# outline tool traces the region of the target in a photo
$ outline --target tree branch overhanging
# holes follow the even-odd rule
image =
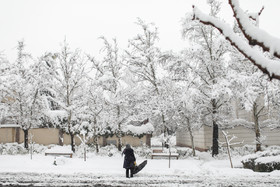
[[[231,7],[234,15],[233,15],[236,20],[238,25],[246,39],[248,40],[249,44],[253,46],[256,45],[260,46],[263,50],[267,52],[271,52],[272,55],[278,58],[280,58],[280,46],[274,44],[276,43],[280,43],[280,39],[274,37],[270,35],[264,31],[260,29],[251,23],[250,20],[249,16],[245,14],[245,13],[239,6],[239,2],[235,0],[229,0],[229,4]],[[264,8],[262,8],[258,15],[260,15]]]
[[[225,39],[229,41],[231,44],[233,46],[249,60],[256,66],[264,73],[268,75],[270,79],[276,79],[280,80],[280,62],[276,60],[273,60],[266,58],[262,52],[257,50],[253,48],[247,43],[239,36],[235,33],[234,33],[232,28],[230,26],[216,18],[210,16],[203,13],[198,9],[194,6],[193,7],[193,20],[197,20],[203,24],[212,26],[218,30],[224,35]]]

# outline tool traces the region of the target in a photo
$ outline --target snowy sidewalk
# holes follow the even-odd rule
[[[276,171],[269,173],[258,173],[247,169],[237,168],[230,168],[229,160],[220,160],[209,157],[200,160],[191,158],[187,159],[171,160],[171,168],[168,168],[168,159],[156,159],[152,160],[148,159],[148,164],[142,171],[133,178],[129,179],[125,178],[125,171],[122,167],[123,159],[120,155],[111,157],[105,156],[90,156],[85,163],[82,158],[70,158],[62,157],[56,158],[57,165],[53,165],[54,157],[50,156],[34,155],[32,161],[29,155],[18,155],[14,156],[6,155],[0,155],[0,185],[20,186],[26,186],[30,185],[37,186],[141,186],[169,187],[176,186],[241,186],[279,186],[280,171]],[[235,167],[241,166],[238,159],[233,159]],[[138,158],[137,164],[145,159]]]
[[[122,175],[118,175],[110,176],[112,175],[90,174],[85,174],[79,173],[68,175],[70,174],[31,173],[0,173],[0,185],[15,186],[103,186],[109,186],[107,187],[116,186],[136,186],[143,187],[141,186],[157,187],[190,186],[188,187],[199,186],[211,186],[215,187],[219,186],[246,187],[254,187],[252,186],[260,187],[279,186],[279,177],[270,177],[262,176],[257,178],[253,176],[245,176],[234,178],[227,176],[206,176],[208,175],[201,176],[163,175],[145,175],[137,176],[133,178],[127,179]]]

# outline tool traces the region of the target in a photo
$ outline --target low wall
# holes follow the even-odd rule
[[[59,144],[59,130],[54,128],[35,128],[29,130],[29,143],[31,139],[32,136],[32,141],[38,144],[46,145],[55,144]],[[1,127],[0,130],[0,143],[11,143],[15,142],[22,143],[24,142],[24,134],[22,129],[14,127]],[[149,146],[150,146],[150,141],[151,135],[146,135],[141,138],[130,136],[128,136],[122,137],[122,144],[124,145],[128,143],[132,145],[133,146],[139,146],[145,144]],[[114,137],[107,137],[109,138],[101,137],[98,140],[99,145],[104,146],[108,144],[116,144],[117,140],[116,136],[112,136]],[[69,145],[71,144],[71,140],[70,135],[64,134],[63,135],[63,144],[65,145]],[[80,145],[81,141],[79,137],[75,135],[75,145]],[[92,138],[89,142],[93,142]]]
[[[39,128],[37,129],[30,129],[29,132],[29,140],[30,142],[30,137],[33,136],[32,139],[32,141],[37,143],[38,144],[46,145],[53,144],[58,144],[59,138],[59,130],[54,128],[44,129]],[[24,134],[21,135],[24,136]]]
[[[200,129],[193,131],[194,144],[195,144],[196,149],[200,150],[204,150],[208,148],[205,147],[207,147],[205,137],[205,130],[206,126],[202,126]],[[189,133],[187,130],[182,130],[182,129],[176,133],[176,145],[178,146],[187,147],[191,147],[191,141]]]
[[[235,128],[229,129],[225,129],[224,131],[228,132],[229,135],[235,135],[237,138],[231,143],[238,142],[242,142],[243,140],[243,144],[234,145],[236,146],[251,145],[255,145],[255,133],[253,129],[249,129],[242,126],[236,126]],[[208,150],[211,148],[212,144],[212,127],[204,126],[202,126],[199,130],[195,130],[193,133],[194,138],[194,142],[196,149],[201,150]],[[273,129],[265,128],[261,130],[261,135],[266,137],[265,138],[262,145],[264,146],[279,145],[280,145],[280,129]],[[181,130],[177,132],[176,138],[176,142],[177,146],[191,147],[191,144],[189,132],[186,130]],[[221,142],[225,142],[225,139],[222,133],[222,129],[219,129],[219,141]]]
[[[23,132],[20,128],[16,127],[11,128],[9,127],[2,127],[4,128],[0,128],[0,143],[6,143],[19,142],[19,143],[23,142],[23,135],[20,135],[24,133]]]

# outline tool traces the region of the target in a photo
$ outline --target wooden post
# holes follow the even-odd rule
[[[84,145],[84,161],[86,161],[86,145]]]
[[[171,152],[170,147],[171,147],[169,143],[169,167],[170,169],[171,161]]]
[[[230,147],[228,137],[226,132],[222,131],[222,132],[224,136],[226,141],[227,149],[228,154],[231,166],[231,168],[233,168],[232,159],[231,161]]]

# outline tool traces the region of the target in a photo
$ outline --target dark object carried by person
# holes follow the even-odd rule
[[[147,160],[144,161],[140,164],[138,166],[136,165],[133,171],[133,174],[136,174],[140,171],[146,166],[147,162]]]

